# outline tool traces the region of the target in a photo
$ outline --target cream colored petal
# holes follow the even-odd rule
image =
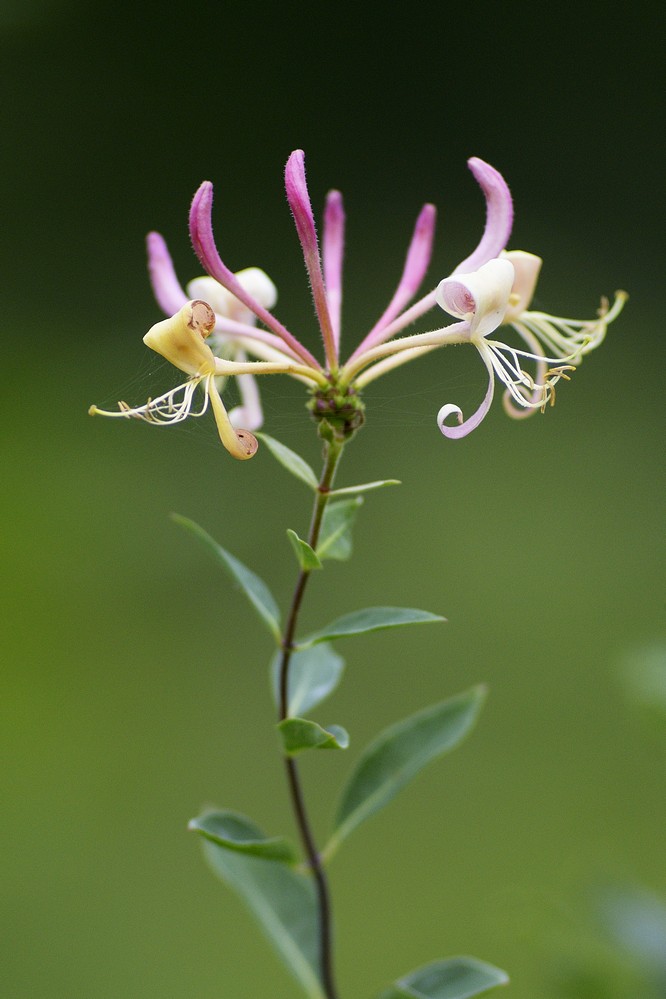
[[[209,305],[203,301],[197,300],[189,302],[175,315],[154,325],[143,338],[144,343],[182,371],[195,376],[206,375],[215,370],[215,357],[205,342],[205,338],[211,333],[215,323],[215,314]]]
[[[254,436],[249,430],[233,427],[215,384],[215,379],[212,374],[207,381],[206,389],[209,395],[220,439],[227,451],[234,457],[240,460],[246,460],[254,456],[258,448],[258,442]]]
[[[501,258],[507,260],[513,265],[515,274],[514,281],[509,300],[509,304],[504,319],[504,323],[513,323],[528,308],[532,300],[542,264],[542,258],[525,251],[516,250],[502,252]]]
[[[466,274],[456,274],[443,280],[437,288],[437,303],[448,313],[462,320],[469,322],[469,328],[473,339],[486,336],[497,328],[503,321],[514,279],[514,268],[509,260],[496,258],[485,264],[477,270]]]

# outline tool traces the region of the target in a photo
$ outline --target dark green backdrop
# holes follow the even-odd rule
[[[298,248],[282,193],[281,169],[291,148],[304,147],[317,211],[329,186],[344,191],[349,219],[344,337],[353,344],[382,310],[394,288],[413,219],[424,200],[436,201],[441,221],[431,279],[442,277],[477,243],[484,206],[464,161],[475,154],[497,165],[511,184],[517,208],[513,244],[546,258],[537,304],[561,314],[593,315],[600,295],[625,286],[632,300],[600,352],[588,360],[547,416],[514,425],[496,408],[478,432],[459,444],[441,439],[433,417],[444,401],[473,407],[484,391],[484,371],[475,352],[451,351],[380,382],[368,392],[369,423],[350,452],[344,481],[395,476],[405,485],[369,498],[361,514],[354,567],[332,566],[313,588],[310,625],[364,603],[423,606],[448,616],[443,630],[370,637],[347,644],[348,676],[329,711],[351,730],[353,754],[380,728],[411,710],[484,679],[492,690],[475,737],[358,833],[333,866],[342,996],[370,997],[390,978],[435,956],[471,952],[510,970],[514,999],[562,998],[567,977],[592,974],[608,953],[591,911],[598,884],[638,883],[664,895],[664,737],[626,698],[622,672],[663,641],[659,499],[664,484],[658,444],[663,374],[659,200],[663,162],[658,146],[657,27],[650,8],[634,4],[622,23],[603,5],[407,5],[399,10],[365,4],[140,4],[121,17],[116,3],[3,3],[0,14],[4,154],[2,187],[3,479],[4,757],[4,995],[13,999],[292,999],[295,991],[237,902],[206,870],[185,822],[208,800],[249,813],[269,829],[290,832],[264,675],[269,646],[240,597],[167,518],[172,509],[195,518],[282,593],[294,574],[284,529],[306,530],[306,496],[264,453],[242,467],[226,456],[208,423],[170,432],[86,418],[87,406],[157,394],[166,370],[140,343],[158,314],[145,277],[143,238],[150,227],[165,233],[184,281],[198,273],[185,230],[188,201],[202,178],[215,181],[217,237],[230,267],[263,266],[280,288],[279,316],[314,348],[317,343]],[[303,417],[300,389],[282,381],[266,387],[267,430],[317,461],[317,441]],[[349,760],[334,758],[304,765],[321,835]],[[636,999],[615,964],[600,999]]]

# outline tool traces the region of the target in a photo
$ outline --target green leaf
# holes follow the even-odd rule
[[[509,980],[505,972],[489,964],[470,957],[457,957],[431,963],[410,973],[381,994],[380,999],[469,999],[497,986],[507,984]]]
[[[351,529],[359,507],[364,502],[360,496],[352,499],[329,503],[326,508],[323,516],[319,542],[317,546],[317,554],[320,559],[329,558],[343,561],[350,558],[352,551],[352,538]]]
[[[397,485],[401,484],[400,480],[388,479],[390,480],[380,480],[355,486],[348,487],[332,490],[329,495],[337,497],[345,495],[353,495],[374,490],[391,485]]]
[[[318,480],[311,466],[295,452],[277,440],[264,433],[258,433],[254,435],[262,440],[279,463],[283,465],[292,475],[304,482],[313,490],[318,490]]]
[[[200,540],[218,562],[220,562],[242,590],[278,642],[281,642],[280,619],[280,612],[276,602],[264,581],[221,546],[201,527],[191,520],[180,515],[172,514],[172,519]]]
[[[385,805],[432,760],[457,746],[470,731],[476,721],[485,696],[485,688],[479,686],[453,698],[422,710],[385,730],[364,750],[344,790],[336,818],[334,834],[326,850],[327,855],[334,852],[345,837],[358,825]]]
[[[306,749],[346,749],[349,744],[349,736],[345,729],[340,726],[334,725],[325,728],[310,720],[298,717],[291,717],[283,720],[277,726],[282,738],[284,750],[287,754],[292,756]]]
[[[205,855],[214,872],[240,895],[255,917],[287,967],[303,988],[309,999],[325,999],[318,972],[319,963],[318,912],[312,879],[279,862],[246,855],[208,841],[204,843]]]
[[[324,641],[390,628],[422,623],[441,622],[447,620],[441,616],[417,609],[388,607],[373,607],[349,613],[339,618],[298,644],[297,649],[305,649]]]
[[[256,825],[244,816],[228,810],[208,811],[189,822],[188,829],[197,832],[205,838],[227,849],[254,856],[290,863],[296,861],[298,854],[286,838],[278,837],[267,838]]]
[[[288,711],[290,715],[299,716],[305,714],[325,699],[338,685],[341,679],[344,667],[344,661],[330,645],[323,643],[312,648],[292,653],[289,669],[288,686]],[[271,678],[275,704],[279,706],[279,674],[281,653],[277,652],[271,661]]]
[[[322,564],[317,554],[308,543],[300,538],[294,530],[288,529],[287,534],[298,559],[301,569],[308,571],[322,568]]]

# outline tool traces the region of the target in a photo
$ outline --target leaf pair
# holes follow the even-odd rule
[[[231,812],[209,812],[189,825],[206,839],[205,854],[216,873],[240,894],[310,999],[323,999],[318,973],[316,928],[318,920],[311,879],[292,869],[294,849],[281,837],[266,837],[251,820]],[[390,801],[428,762],[458,745],[473,726],[484,698],[483,688],[476,688],[418,713],[382,732],[361,756],[342,795],[332,839],[324,852],[329,858],[348,833]],[[295,655],[293,680],[289,686],[289,703],[304,711],[315,706],[334,689],[342,673],[342,661],[329,646],[317,646]],[[444,961],[429,967],[430,979],[408,976],[380,998],[449,999],[473,995],[477,992],[413,991],[420,982],[435,982],[433,968],[443,966],[447,976],[440,981],[451,981],[455,962],[470,959],[454,959],[454,963]]]
[[[352,528],[357,512],[363,501],[362,497],[338,501],[328,502],[322,520],[319,542],[315,550],[293,530],[288,529],[287,534],[301,568],[306,571],[323,568],[322,562],[327,559],[343,561],[348,560],[352,553]]]
[[[214,540],[205,530],[193,521],[180,515],[173,514],[172,519],[196,537],[225,569],[239,586],[277,642],[281,644],[281,615],[275,599],[262,579]],[[412,608],[375,607],[352,612],[335,620],[325,627],[297,644],[296,648],[300,650],[306,649],[316,644],[343,637],[412,624],[445,621],[442,616]]]

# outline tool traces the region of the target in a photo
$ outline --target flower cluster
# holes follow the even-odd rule
[[[424,279],[431,257],[436,215],[434,205],[426,204],[418,216],[398,286],[384,313],[344,363],[340,361],[342,287],[345,217],[341,193],[332,190],[326,198],[321,254],[305,177],[304,154],[299,149],[290,155],[285,172],[286,193],[302,249],[324,347],[322,363],[270,312],[277,300],[276,288],[264,272],[254,267],[234,274],[221,260],[212,231],[213,185],[204,181],[193,199],[189,220],[192,243],[206,275],[181,288],[164,240],[155,232],[148,236],[149,273],[157,302],[169,318],[153,326],[143,340],[189,377],[182,385],[136,408],[120,402],[118,411],[107,412],[91,406],[90,412],[169,425],[204,413],[211,404],[222,444],[236,459],[253,456],[258,445],[251,431],[260,428],[263,419],[255,375],[283,373],[301,381],[311,389],[313,415],[335,421],[343,433],[351,433],[360,422],[359,390],[395,367],[445,345],[471,342],[476,347],[488,372],[488,387],[480,407],[465,420],[458,405],[442,405],[436,420],[441,431],[448,438],[462,438],[479,425],[492,405],[496,378],[504,385],[504,409],[516,419],[554,403],[557,383],[568,378],[582,358],[602,342],[608,325],[620,312],[627,295],[619,291],[611,308],[605,299],[594,320],[574,320],[529,310],[542,260],[527,252],[506,250],[512,226],[513,206],[508,186],[497,170],[476,157],[467,162],[486,199],[486,226],[477,248],[431,291],[410,306]],[[432,331],[399,336],[407,327],[438,306],[458,321]],[[236,376],[242,404],[227,413],[221,394],[226,377]],[[523,344],[517,349],[491,337],[502,324],[512,326]],[[533,375],[526,370],[526,362],[533,362]]]

